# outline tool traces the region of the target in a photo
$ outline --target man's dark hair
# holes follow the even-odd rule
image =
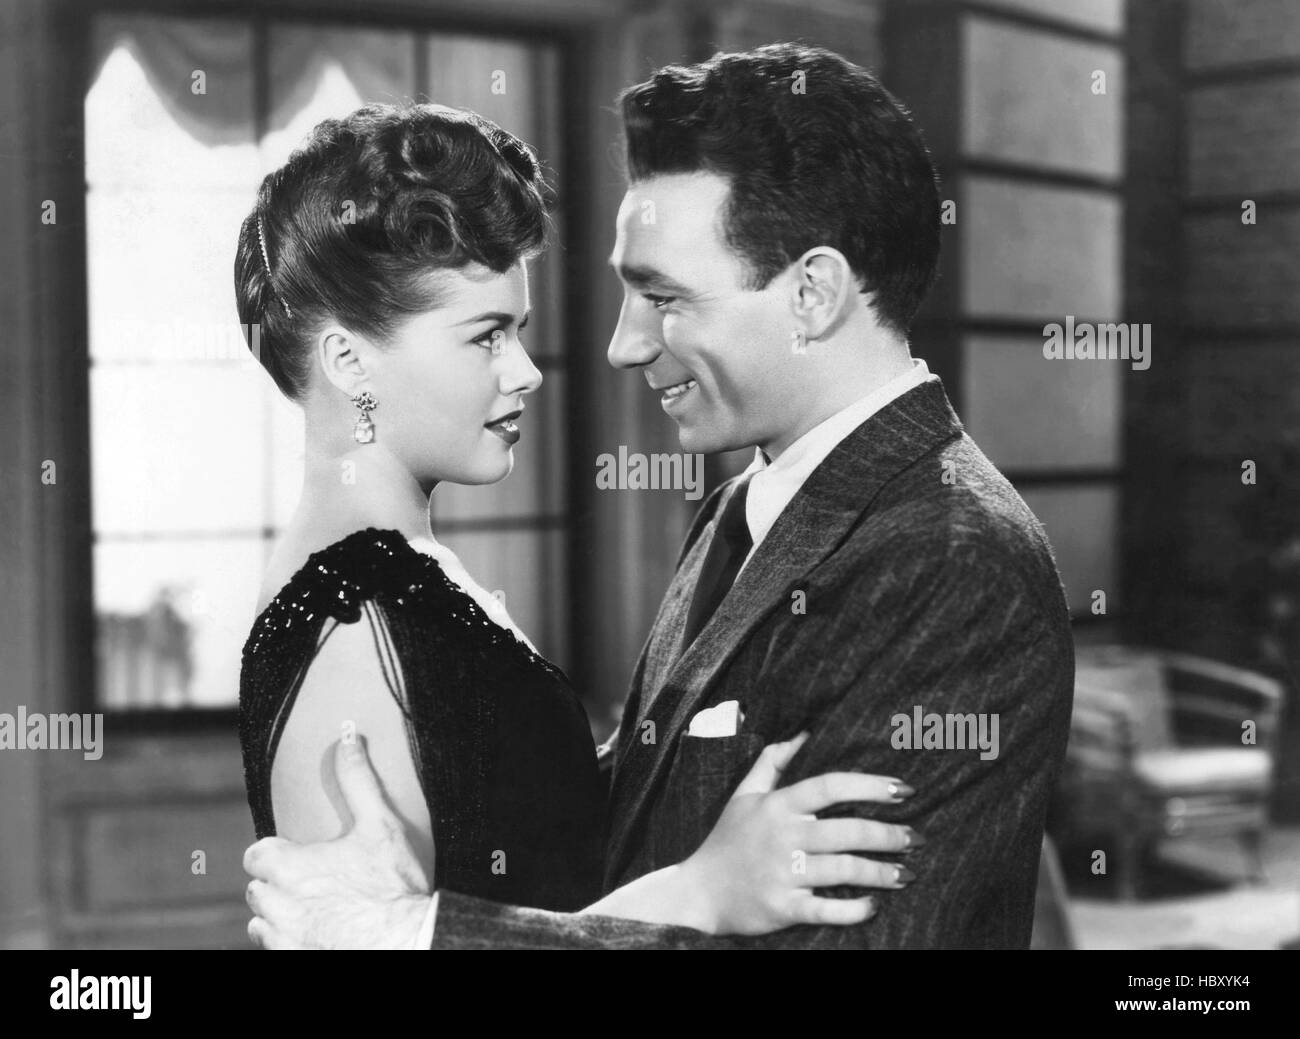
[[[439,284],[428,275],[476,262],[500,274],[543,249],[548,232],[547,190],[537,158],[521,140],[473,113],[428,104],[370,104],[341,119],[324,119],[281,168],[266,176],[238,237],[234,275],[237,307],[241,323],[260,326],[260,361],[286,396],[298,401],[307,387],[313,331],[331,317],[383,344],[403,318],[440,305]]]
[[[656,175],[704,171],[725,177],[731,183],[724,224],[726,242],[748,262],[751,289],[761,289],[811,246],[826,245],[842,251],[866,291],[871,291],[880,322],[905,334],[935,277],[940,243],[940,209],[936,172],[918,130],[906,109],[866,70],[823,48],[782,42],[741,53],[720,53],[699,65],[667,67],[621,94],[629,179],[634,182]]]

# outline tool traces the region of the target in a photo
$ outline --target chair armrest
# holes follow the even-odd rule
[[[1223,734],[1239,738],[1243,720],[1253,720],[1256,724],[1256,744],[1263,747],[1270,744],[1277,726],[1284,694],[1283,683],[1252,671],[1184,654],[1167,653],[1162,655],[1170,679],[1167,691],[1171,713],[1177,717],[1218,724]],[[1221,687],[1217,692],[1206,683]],[[1190,678],[1194,687],[1186,687]]]
[[[1093,686],[1081,685],[1076,687],[1067,755],[1075,765],[1091,770],[1114,771],[1128,769],[1135,751],[1135,738],[1132,723],[1131,705],[1123,693]]]
[[[1270,726],[1277,712],[1268,704],[1263,704],[1263,710],[1250,710],[1247,703],[1240,704],[1200,692],[1172,690],[1166,692],[1170,700],[1171,710],[1177,713],[1237,723],[1252,715],[1261,727]]]
[[[1083,682],[1076,681],[1074,700],[1074,710],[1077,715],[1081,711],[1103,714],[1128,721],[1132,718],[1133,706],[1127,694],[1123,692]]]
[[[1254,671],[1182,653],[1164,652],[1161,657],[1165,667],[1172,671],[1214,681],[1243,692],[1252,693],[1265,706],[1279,707],[1285,694],[1281,682]]]

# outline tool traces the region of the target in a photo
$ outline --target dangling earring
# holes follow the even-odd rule
[[[352,403],[361,411],[354,428],[354,439],[359,443],[366,444],[374,441],[374,425],[369,416],[369,412],[377,408],[377,402],[370,390],[365,390],[351,398]]]

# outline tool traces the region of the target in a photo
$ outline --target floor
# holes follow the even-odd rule
[[[1078,946],[1087,949],[1170,949],[1199,948],[1274,949],[1300,942],[1300,826],[1276,827],[1265,837],[1264,850],[1266,883],[1257,885],[1248,881],[1247,861],[1239,844],[1232,840],[1176,841],[1166,843],[1146,873],[1143,896],[1132,903],[1118,903],[1109,884],[1065,862],[1071,896],[1071,912]],[[1071,852],[1076,867],[1080,862],[1080,852]]]

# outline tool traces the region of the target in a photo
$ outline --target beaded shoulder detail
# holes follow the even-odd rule
[[[477,601],[447,575],[436,558],[413,547],[399,531],[370,527],[358,531],[312,554],[255,620],[243,652],[245,658],[255,655],[274,633],[298,623],[306,625],[325,615],[352,624],[361,618],[363,603],[377,598],[399,608],[438,602],[454,621],[487,637],[490,646],[511,645],[534,662],[554,672],[561,671],[510,630],[491,619]]]

